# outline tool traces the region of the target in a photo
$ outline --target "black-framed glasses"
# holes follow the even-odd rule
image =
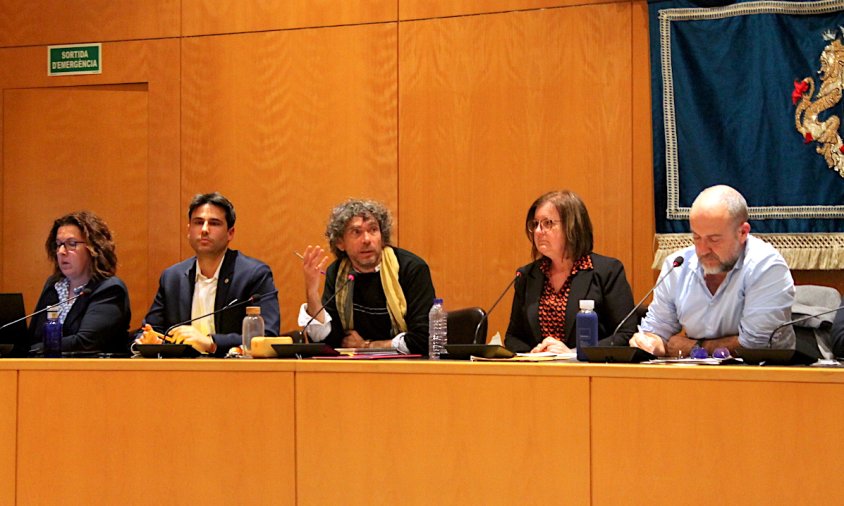
[[[77,247],[81,244],[88,244],[84,241],[80,241],[75,239],[69,239],[63,242],[57,241],[56,244],[56,250],[57,252],[63,245],[67,251],[76,251]]]
[[[548,231],[554,228],[557,224],[561,223],[561,220],[541,219],[543,220],[530,220],[527,224],[527,228],[529,232],[533,233],[538,229],[541,231]]]

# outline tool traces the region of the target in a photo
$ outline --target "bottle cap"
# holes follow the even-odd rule
[[[434,304],[438,304],[442,305],[443,303],[443,299],[441,298],[435,298],[434,300]]]
[[[47,319],[52,320],[58,320],[59,318],[59,310],[57,309],[48,309],[47,312]]]
[[[246,314],[250,316],[260,316],[261,314],[261,310],[260,306],[248,306],[246,309]]]
[[[581,310],[594,310],[594,300],[583,299],[579,301],[579,306]]]

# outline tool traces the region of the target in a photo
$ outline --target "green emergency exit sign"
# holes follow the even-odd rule
[[[67,75],[90,74],[100,74],[102,70],[102,60],[101,43],[94,44],[84,44],[53,46],[48,46],[48,76]]]

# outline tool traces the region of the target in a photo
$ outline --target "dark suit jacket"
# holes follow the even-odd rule
[[[124,283],[116,275],[88,285],[92,292],[75,300],[63,324],[62,351],[73,351],[128,352],[129,338],[128,331],[131,315],[128,291]],[[29,328],[31,342],[37,351],[43,339],[43,327],[47,316],[45,312],[32,317]],[[58,295],[54,287],[55,280],[49,279],[45,284],[36,306],[36,311],[58,302]]]
[[[158,290],[151,307],[144,320],[144,324],[149,324],[156,330],[163,333],[171,326],[190,319],[196,274],[196,258],[193,257],[167,268],[161,275]],[[254,295],[270,293],[275,290],[272,273],[269,267],[261,261],[242,254],[235,250],[227,250],[220,270],[214,307],[215,310],[223,308],[233,300],[243,301]],[[216,332],[212,337],[218,346],[217,355],[223,355],[233,346],[239,346],[242,341],[241,331],[246,305],[242,305],[216,314],[214,318]],[[280,323],[278,299],[277,295],[262,297],[259,302],[267,336],[278,336]]]
[[[634,308],[632,291],[626,278],[623,264],[618,260],[591,252],[593,270],[579,271],[573,279],[566,309],[565,327],[566,337],[565,344],[570,348],[575,348],[576,341],[574,328],[581,298],[595,300],[595,310],[599,318],[599,335],[603,338],[600,345],[626,345],[632,335],[636,330],[637,321],[631,317],[619,331],[621,338],[607,339],[628,312]],[[544,287],[545,277],[540,268],[538,260],[519,269],[522,275],[516,280],[510,320],[505,339],[506,347],[515,352],[528,352],[542,341],[538,315],[539,300]]]

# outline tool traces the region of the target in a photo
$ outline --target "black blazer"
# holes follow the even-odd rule
[[[632,335],[636,330],[637,320],[632,316],[619,331],[621,337],[613,340],[607,339],[627,313],[634,308],[632,290],[626,278],[623,265],[619,260],[591,252],[593,269],[578,272],[573,279],[566,309],[565,327],[566,345],[570,348],[576,347],[575,326],[576,315],[579,311],[579,301],[583,299],[595,300],[595,310],[599,318],[599,334],[602,338],[600,345],[626,345]],[[538,315],[539,300],[544,287],[545,277],[539,266],[540,259],[519,269],[522,275],[516,280],[510,320],[505,339],[505,346],[513,352],[528,352],[542,341]]]
[[[131,312],[127,287],[118,277],[113,276],[88,285],[92,292],[75,300],[63,323],[62,351],[127,352],[129,344],[128,330],[131,318]],[[32,317],[29,328],[30,342],[36,351],[40,349],[43,338],[43,327],[47,317],[47,312]],[[36,305],[36,311],[58,302],[58,295],[54,287],[55,281],[48,278]]]
[[[144,320],[143,324],[149,324],[157,331],[162,333],[173,325],[190,319],[196,274],[196,258],[192,257],[168,268],[161,274],[158,290],[151,307]],[[265,263],[242,254],[235,250],[227,250],[220,271],[214,307],[216,311],[236,299],[243,301],[254,295],[265,294],[274,291],[275,287],[271,270]],[[245,316],[245,304],[238,307],[216,314],[214,318],[216,333],[212,336],[218,347],[217,354],[222,356],[233,346],[239,346],[242,341],[242,321]],[[265,324],[265,332],[267,336],[278,336],[280,324],[279,307],[277,294],[261,298],[258,304],[261,308],[261,314]]]

